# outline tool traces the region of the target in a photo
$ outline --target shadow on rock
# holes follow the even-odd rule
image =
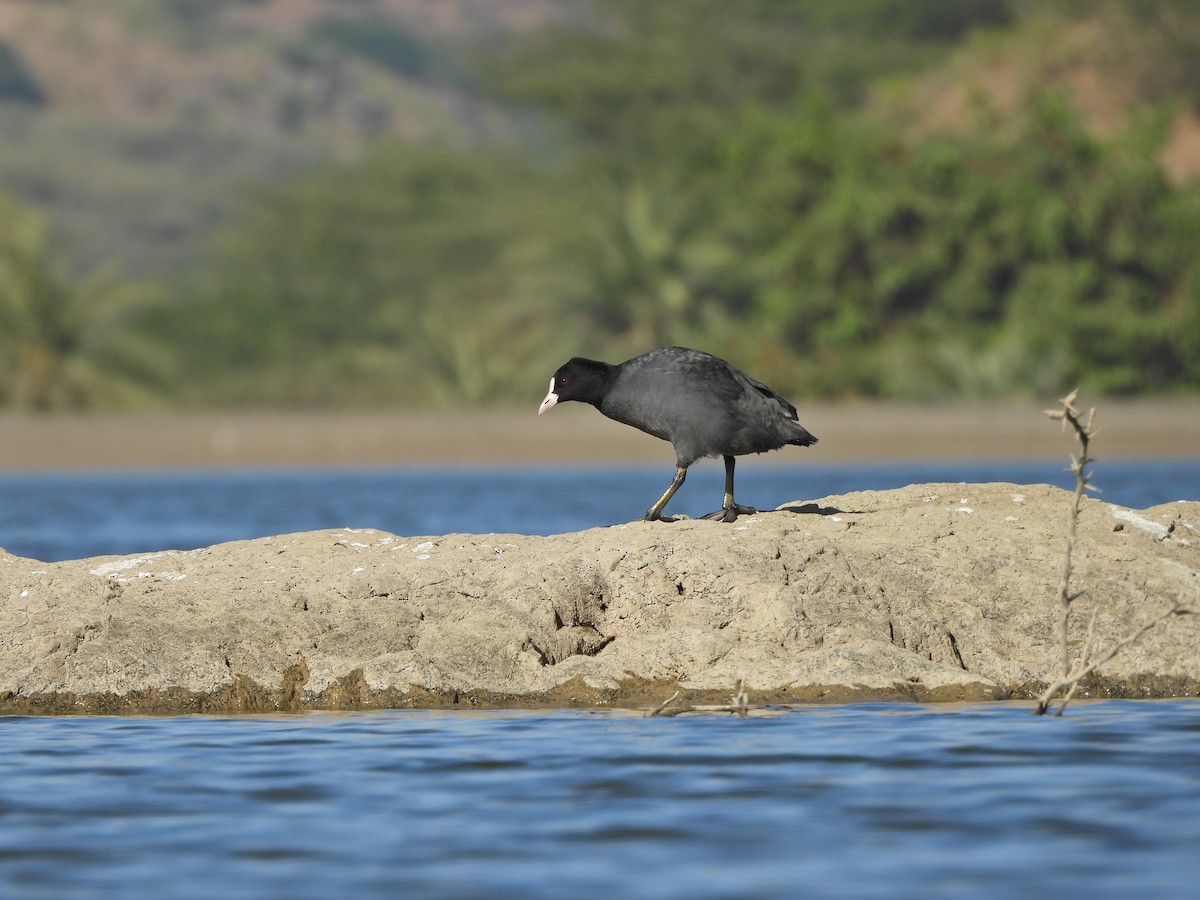
[[[807,503],[803,504],[787,505],[778,507],[777,512],[789,512],[794,514],[817,515],[827,516],[848,514],[853,515],[863,515],[863,511],[849,511],[829,506],[821,506],[816,503]]]

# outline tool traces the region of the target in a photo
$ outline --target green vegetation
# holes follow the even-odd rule
[[[625,357],[662,343],[687,343],[725,355],[793,395],[931,399],[1044,395],[1077,384],[1098,395],[1200,390],[1200,171],[1175,173],[1164,162],[1181,123],[1193,122],[1200,32],[1185,4],[914,0],[643,3],[565,1],[557,23],[492,39],[435,40],[381,9],[323,14],[273,47],[292,91],[264,106],[269,136],[253,144],[198,120],[97,132],[127,161],[142,155],[140,173],[182,155],[191,176],[146,211],[159,265],[138,263],[138,251],[65,253],[41,231],[13,267],[55,272],[51,292],[10,288],[20,277],[4,276],[0,365],[10,373],[0,404],[21,407],[139,405],[429,406],[526,400],[552,367],[571,354]],[[100,254],[151,275],[156,289],[108,287],[66,273]],[[33,143],[0,173],[22,196],[53,195]],[[119,174],[77,190],[95,199],[93,217],[130,204]],[[354,122],[377,138],[351,152],[321,141],[323,122]],[[176,2],[170,10],[220,30],[225,15],[262,4],[229,2],[215,7]],[[282,176],[314,156],[341,157],[268,181],[282,134],[297,141]],[[0,206],[0,235],[28,231],[28,211]],[[421,84],[426,100],[406,107],[384,87]],[[416,141],[403,137],[437,105],[437,125]],[[34,335],[60,362],[32,364]],[[80,125],[45,119],[46,134]],[[1153,67],[1130,46],[1153,48]]]
[[[43,91],[15,49],[0,41],[0,102],[37,106],[43,103],[45,99]]]
[[[47,228],[39,218],[4,201],[0,206],[0,406],[41,411],[141,404],[150,401],[159,375],[165,368],[165,347],[139,331],[135,319],[153,307],[157,299],[147,289],[115,281],[100,274],[77,281],[67,277],[51,254]]]
[[[545,227],[534,222],[533,193],[540,189],[536,171],[516,159],[418,151],[386,145],[353,164],[328,166],[300,180],[256,195],[244,216],[220,236],[211,253],[218,261],[189,287],[190,306],[163,319],[162,328],[177,331],[181,365],[198,392],[185,400],[200,403],[214,390],[234,403],[375,405],[393,403],[417,406],[502,399],[512,388],[542,341],[561,354],[563,335],[555,336],[542,301],[554,292],[537,282],[553,263],[539,257]]]
[[[324,45],[333,51],[364,58],[392,72],[416,78],[425,78],[438,68],[440,58],[423,42],[412,35],[409,31],[386,19],[353,19],[332,17],[319,20],[309,29],[308,42],[315,46]]]
[[[752,312],[807,363],[806,382],[829,392],[847,389],[873,395],[929,397],[1043,392],[1077,380],[1109,393],[1134,393],[1197,384],[1195,265],[1191,248],[1200,231],[1198,196],[1171,191],[1147,148],[1162,124],[1143,122],[1109,141],[1092,139],[1062,102],[1042,97],[1012,136],[978,134],[901,146],[890,136],[807,115],[801,133],[774,143],[786,159],[753,161],[755,172],[772,171],[771,183],[805,215],[790,217],[770,238],[774,268]]]

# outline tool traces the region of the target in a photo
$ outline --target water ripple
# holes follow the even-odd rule
[[[802,708],[745,720],[722,717],[648,719],[621,712],[382,713],[241,718],[0,718],[0,750],[7,764],[0,785],[0,895],[41,897],[208,896],[219,882],[223,896],[462,895],[510,893],[533,897],[612,893],[633,897],[795,896],[820,896],[975,895],[1186,896],[1200,875],[1200,750],[1192,739],[1200,728],[1200,703],[1080,703],[1062,719],[1034,718],[1026,706],[924,707],[893,704]]]

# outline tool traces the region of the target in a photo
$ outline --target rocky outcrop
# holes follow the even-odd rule
[[[728,525],[699,520],[627,524],[550,537],[462,534],[406,538],[369,530],[333,530],[263,538],[203,548],[47,564],[0,553],[0,710],[11,712],[162,712],[435,706],[654,705],[679,688],[695,703],[727,698],[742,678],[754,704],[859,699],[972,700],[1031,696],[1057,668],[1055,591],[1061,572],[1070,495],[1045,485],[929,484],[794,503]],[[1073,585],[1083,593],[1072,639],[1081,642],[1092,608],[1098,608],[1096,642],[1101,648],[1176,601],[1200,607],[1200,503],[1186,502],[1136,512],[1088,498],[1081,513]],[[1165,622],[1103,667],[1087,685],[1092,696],[1185,696],[1200,692],[1200,618],[1178,617]]]

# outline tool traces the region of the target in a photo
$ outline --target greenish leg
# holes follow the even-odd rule
[[[725,486],[722,510],[727,510],[735,508],[734,495],[734,482],[735,456],[724,456],[725,468]]]
[[[758,512],[755,508],[738,506],[734,499],[734,475],[736,459],[731,455],[724,455],[724,460],[726,472],[722,510],[707,515],[702,518],[726,522],[734,522],[739,515],[752,515]]]
[[[662,519],[661,514],[666,505],[686,479],[687,467],[679,466],[677,470],[671,484],[659,499],[646,513],[644,517],[644,521],[653,521]],[[668,518],[663,521],[670,521]]]

